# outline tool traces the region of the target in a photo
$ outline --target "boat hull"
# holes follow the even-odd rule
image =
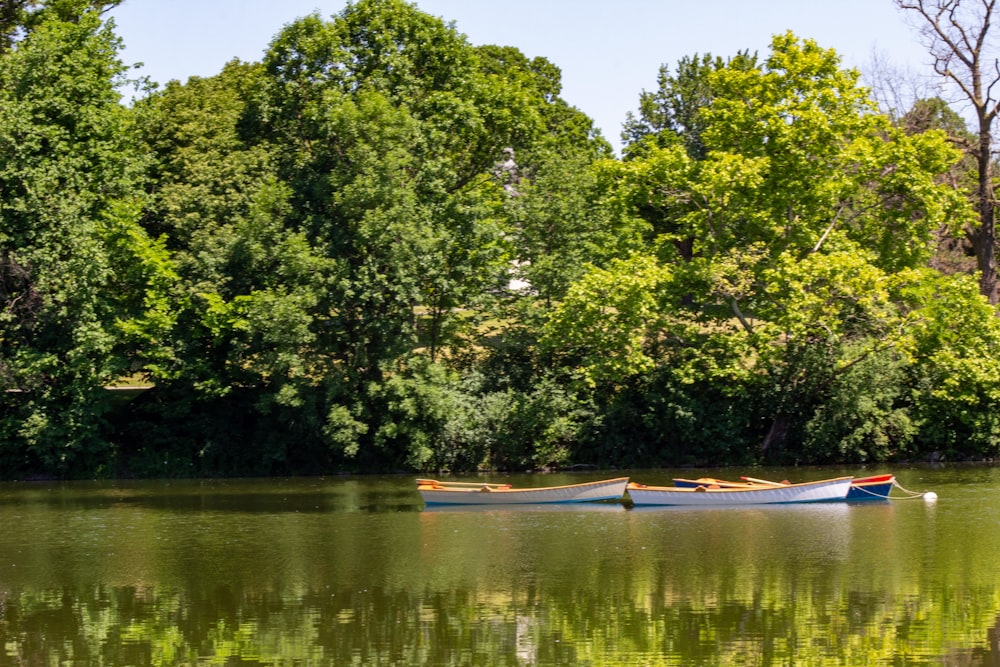
[[[523,489],[507,488],[484,485],[480,487],[462,488],[449,487],[444,485],[419,484],[418,491],[427,505],[497,505],[520,504],[560,504],[615,500],[622,500],[628,481],[627,477],[613,479],[571,485]]]
[[[856,478],[852,484],[848,494],[846,500],[851,501],[885,500],[890,499],[890,494],[895,482],[894,475],[889,474],[864,478]]]
[[[775,486],[725,487],[716,485],[691,487],[655,487],[632,483],[628,485],[628,493],[634,505],[735,506],[766,504],[829,502],[845,500],[851,486],[852,476],[806,483]]]
[[[874,500],[884,500],[889,499],[892,488],[895,483],[895,478],[891,473],[861,478],[854,478],[849,491],[845,499],[849,501]],[[675,486],[683,488],[694,488],[701,485],[708,486],[714,485],[725,488],[758,488],[779,485],[760,482],[749,482],[745,481],[735,482],[710,478],[689,479],[675,478],[673,481]]]

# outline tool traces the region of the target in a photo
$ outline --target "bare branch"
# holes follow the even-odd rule
[[[978,12],[971,0],[933,0],[896,0],[897,7],[921,17],[922,25],[918,28],[934,61],[934,70],[961,91],[976,113],[978,141],[969,152],[977,160],[978,184],[976,195],[980,226],[970,233],[976,251],[981,291],[994,305],[998,302],[996,257],[995,207],[993,181],[994,177],[992,124],[1000,109],[1000,100],[993,97],[1000,82],[1000,59],[996,52],[989,53],[992,19],[997,0],[979,0]]]
[[[873,49],[868,62],[862,69],[864,82],[881,112],[895,119],[902,117],[913,105],[919,99],[938,96],[938,92],[929,85],[926,77],[908,68],[904,69],[893,63],[885,53]]]

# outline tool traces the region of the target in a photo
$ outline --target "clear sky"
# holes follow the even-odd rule
[[[640,92],[654,89],[660,65],[673,67],[680,58],[702,52],[727,57],[745,48],[766,55],[771,36],[788,30],[840,52],[846,66],[865,68],[876,52],[903,71],[929,73],[928,59],[917,34],[891,0],[419,0],[415,3],[424,11],[450,22],[474,44],[495,44],[518,47],[527,57],[545,56],[563,71],[563,98],[595,120],[605,137],[618,149],[620,131],[627,112],[636,110]],[[287,23],[315,11],[328,18],[344,9],[345,0],[127,0],[111,14],[125,43],[124,61],[145,64],[140,71],[158,83],[195,76],[213,76],[230,60],[258,61],[275,34]]]

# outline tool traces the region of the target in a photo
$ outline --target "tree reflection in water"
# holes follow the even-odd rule
[[[621,506],[551,509],[423,511],[409,480],[372,480],[205,484],[155,489],[59,487],[3,495],[0,504],[0,664],[179,665],[196,663],[337,665],[794,664],[928,664],[997,665],[1000,652],[1000,577],[994,565],[1000,539],[992,496],[934,484],[943,499],[933,511],[915,502],[735,510],[628,510]]]

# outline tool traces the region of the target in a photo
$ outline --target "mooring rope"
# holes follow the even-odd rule
[[[905,497],[897,499],[914,499],[919,498],[936,499],[936,493],[927,491],[923,492],[916,492],[908,490],[901,485],[893,478],[893,486],[899,489],[904,493],[908,495]]]
[[[885,499],[891,499],[891,496],[887,494],[885,495],[876,493],[865,488],[859,486],[855,486],[851,488],[854,490],[863,492],[878,498]]]

